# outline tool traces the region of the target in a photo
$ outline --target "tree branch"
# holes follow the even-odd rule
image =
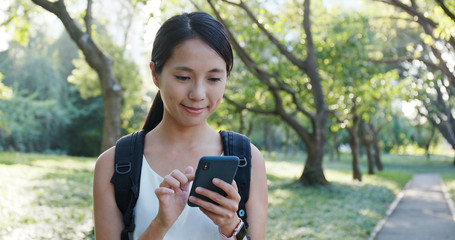
[[[444,0],[436,0],[436,1],[443,10],[447,15],[448,16],[455,22],[455,14],[450,11],[447,7],[444,2]]]
[[[239,109],[246,110],[256,113],[263,114],[276,114],[276,110],[266,110],[262,109],[250,108],[245,105],[239,103],[235,101],[230,98],[225,94],[223,97],[227,102],[233,105],[237,108]]]
[[[286,49],[286,47],[282,44],[280,42],[276,37],[265,28],[263,24],[261,24],[248,6],[242,1],[239,2],[241,3],[236,3],[226,0],[222,0],[223,2],[239,7],[244,10],[247,14],[247,15],[269,39],[287,59],[296,66],[303,70],[305,62],[299,59],[294,55]]]
[[[438,59],[440,60],[439,64],[436,64],[430,61],[426,60],[422,58],[417,58],[410,56],[394,58],[373,59],[370,59],[370,61],[381,63],[391,63],[408,62],[412,62],[413,60],[417,60],[423,63],[428,67],[437,70],[441,71],[449,80],[453,85],[454,87],[455,85],[455,75],[449,70],[445,64],[445,63],[440,56],[435,54]]]
[[[247,52],[240,45],[229,28],[224,20],[220,15],[218,11],[213,4],[211,0],[207,0],[217,19],[225,26],[227,34],[231,43],[237,54],[248,69],[252,73],[263,83],[268,87],[274,99],[275,103],[275,109],[272,111],[266,111],[266,113],[274,113],[278,115],[293,128],[296,130],[297,134],[301,137],[304,142],[309,143],[311,139],[309,131],[299,122],[290,115],[284,108],[282,100],[280,96],[280,91],[282,88],[272,83],[271,79],[276,78],[277,82],[280,83],[280,80],[275,76],[263,70],[258,66]],[[310,120],[314,122],[314,118]],[[228,98],[224,98],[228,100],[229,102]]]
[[[87,0],[87,4],[86,13],[84,17],[85,24],[86,28],[86,32],[90,37],[92,36],[92,32],[91,28],[92,24],[92,0]]]
[[[397,0],[391,0],[387,1],[383,0],[373,0],[384,3],[400,8],[411,16],[417,18],[415,21],[424,29],[425,33],[426,33],[434,38],[433,34],[433,30],[438,27],[438,23],[435,22],[429,18],[424,16],[422,13],[417,10],[418,7],[415,1],[411,1],[412,5],[413,6],[409,6]],[[452,35],[447,42],[455,49],[455,39]]]
[[[306,42],[307,58],[305,59],[304,72],[309,76],[312,87],[312,91],[315,105],[317,111],[317,115],[318,121],[327,120],[327,117],[326,117],[328,110],[327,106],[325,102],[325,97],[323,93],[320,77],[318,72],[318,68],[315,48],[312,36],[311,28],[310,7],[310,0],[304,0],[304,9],[303,26],[305,31],[306,37]],[[321,123],[313,123],[315,126]],[[327,123],[322,123],[323,126]]]
[[[272,83],[271,80],[274,76],[271,74],[261,69],[254,61],[251,57],[240,45],[229,28],[227,28],[227,24],[221,17],[213,4],[211,0],[208,1],[218,20],[225,26],[227,34],[232,45],[241,59],[249,70],[256,76],[258,77],[260,81],[267,85],[269,89],[273,92],[277,93],[280,88]]]

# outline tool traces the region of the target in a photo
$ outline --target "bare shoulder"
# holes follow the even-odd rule
[[[103,178],[107,176],[112,176],[114,169],[115,148],[116,147],[111,147],[100,155],[97,160],[96,162],[95,169],[95,178],[96,180],[98,176]]]
[[[114,187],[110,181],[114,172],[115,147],[112,147],[100,155],[96,162],[93,183],[93,202],[95,226],[95,234],[98,239],[119,239],[123,228],[122,215],[116,204],[115,198]]]
[[[264,157],[263,156],[259,149],[253,144],[251,142],[251,148],[252,164],[253,168],[256,164],[262,165],[265,165]]]

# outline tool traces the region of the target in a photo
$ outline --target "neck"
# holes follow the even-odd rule
[[[177,144],[181,143],[186,145],[190,144],[195,143],[197,144],[198,140],[203,139],[211,135],[209,134],[215,131],[206,123],[195,126],[186,127],[178,126],[167,124],[165,122],[161,122],[156,128],[157,133],[159,133],[162,138],[161,140],[168,143],[173,144]]]

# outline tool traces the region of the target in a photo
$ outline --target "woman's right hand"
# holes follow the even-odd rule
[[[190,183],[194,178],[194,169],[191,167],[187,167],[183,173],[178,170],[174,170],[169,174],[164,177],[163,181],[160,185],[160,187],[155,190],[155,193],[158,198],[159,202],[159,210],[157,215],[154,221],[158,224],[168,230],[174,223],[180,215],[187,203],[189,193],[190,189]]]

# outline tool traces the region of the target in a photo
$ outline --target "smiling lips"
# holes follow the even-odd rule
[[[190,107],[183,105],[184,108],[188,113],[193,114],[200,114],[206,109],[204,108],[198,108]]]

